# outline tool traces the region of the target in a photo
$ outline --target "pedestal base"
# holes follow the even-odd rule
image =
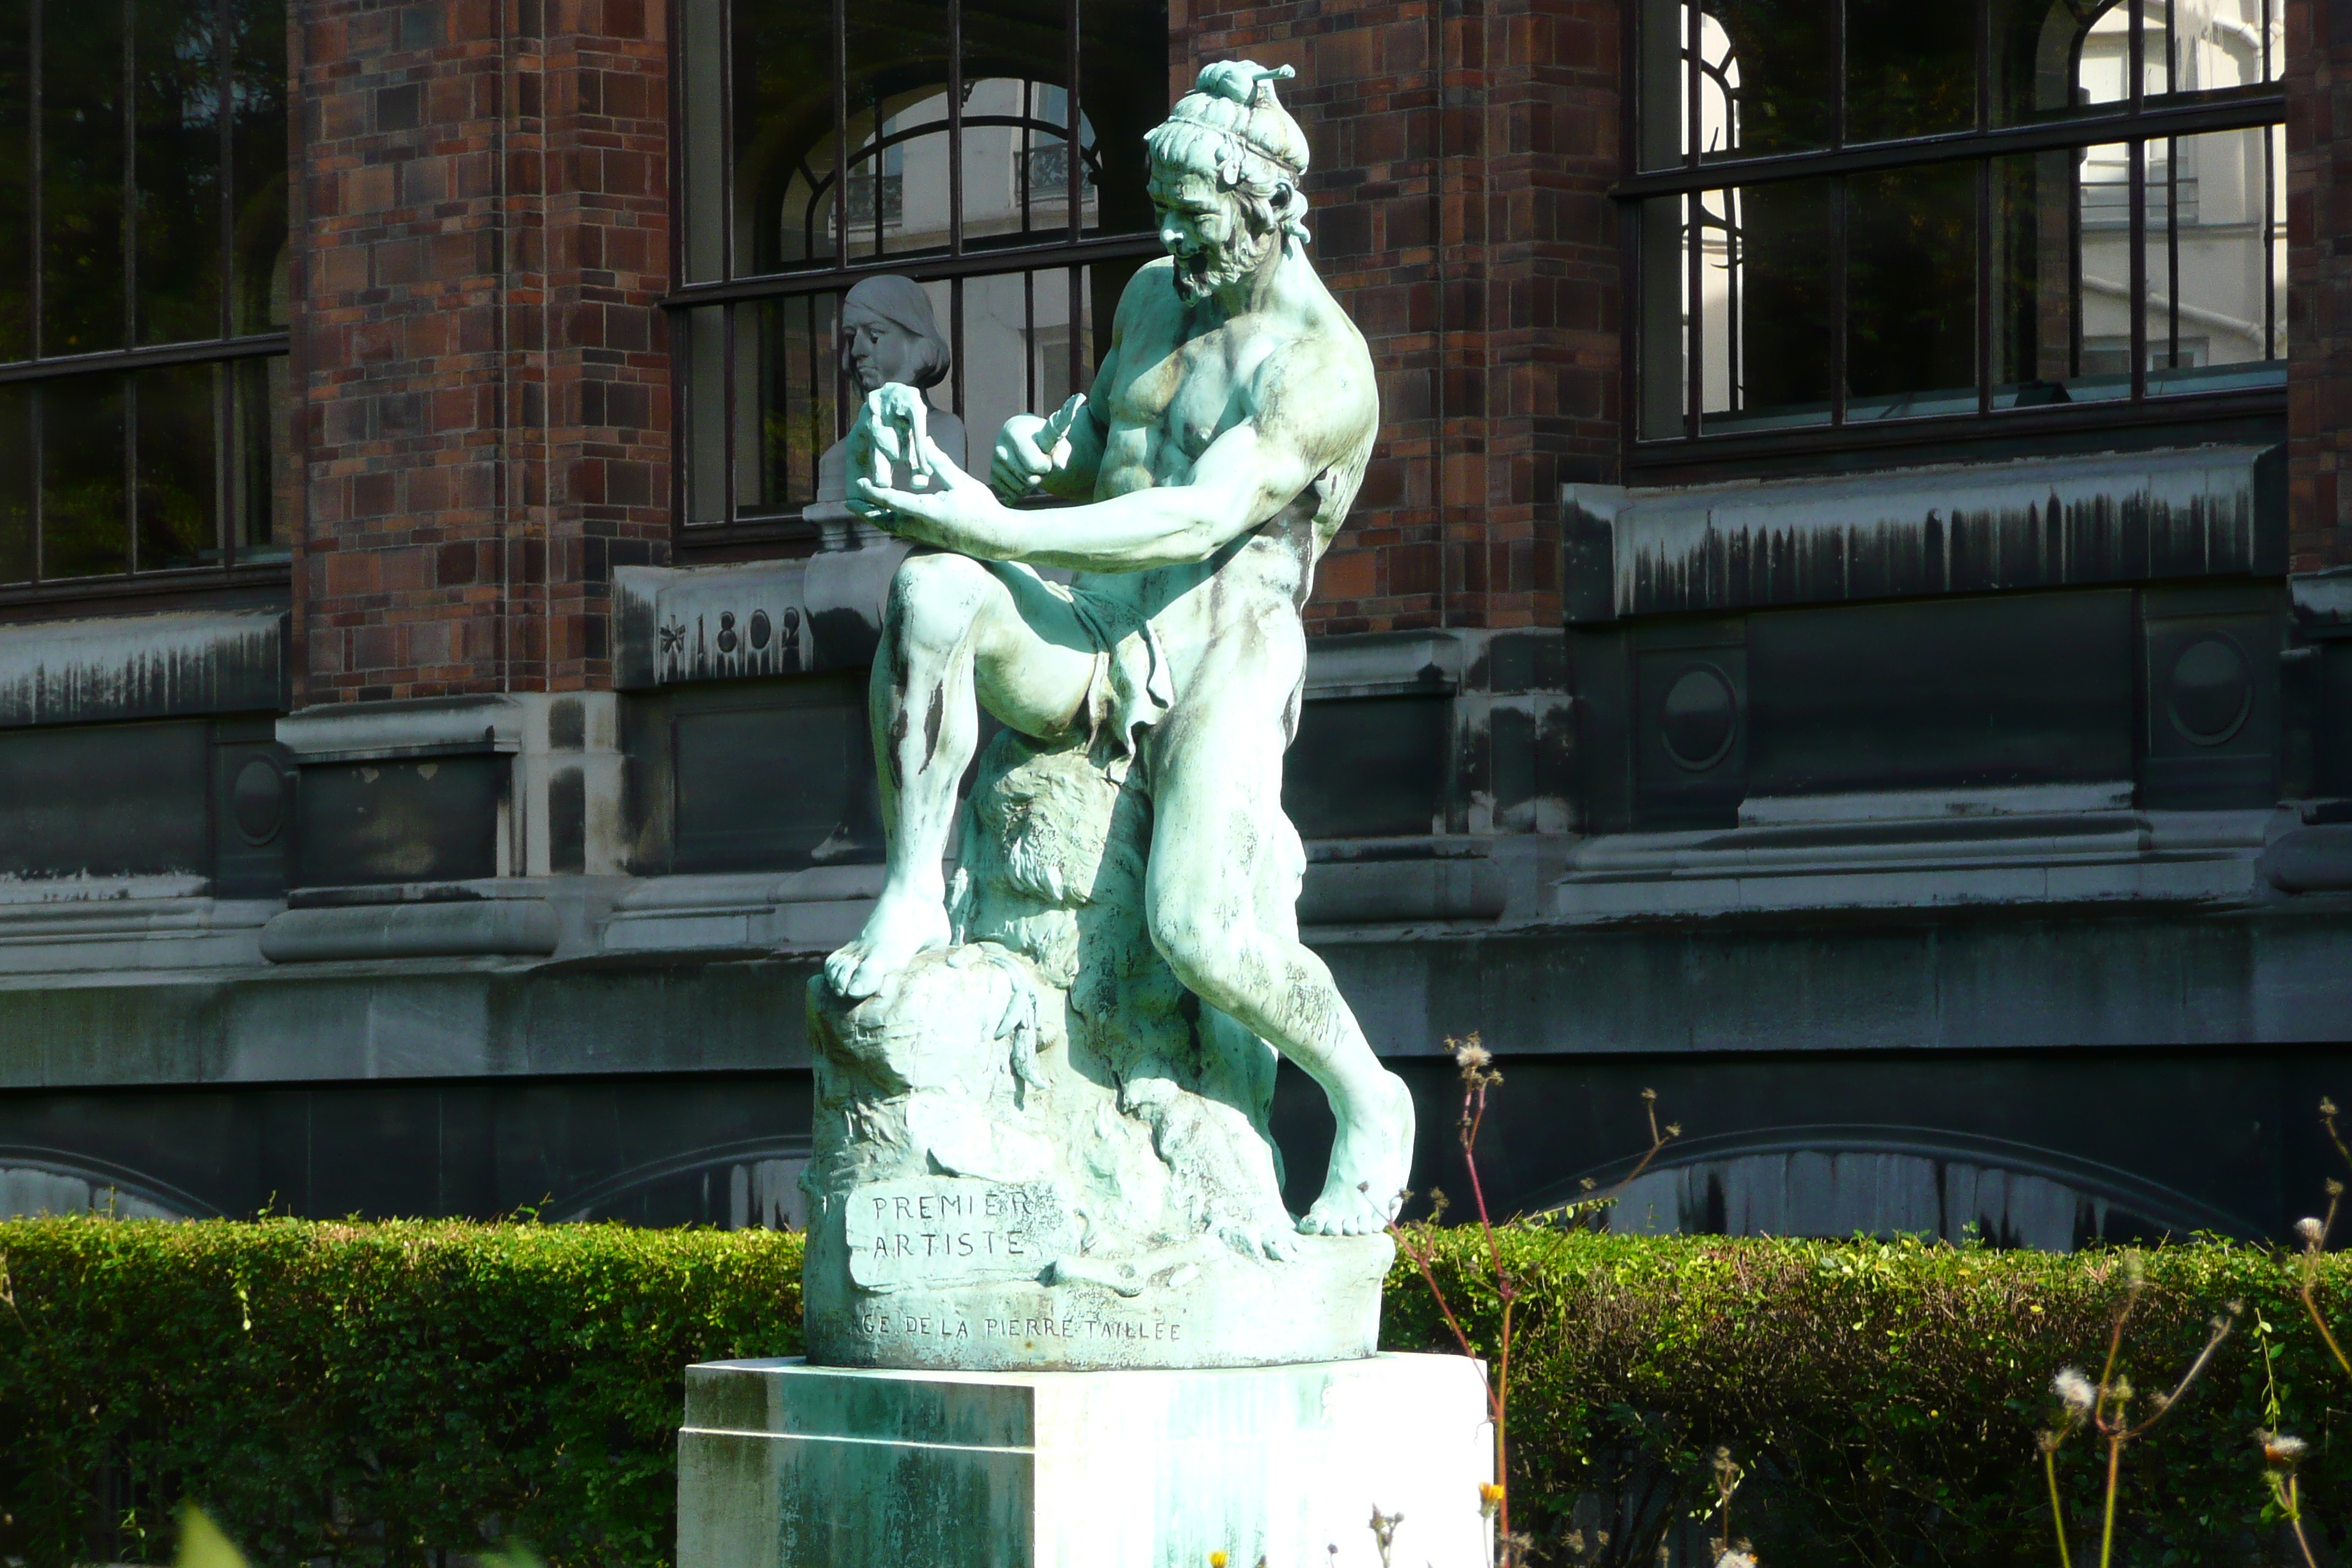
[[[1391,1556],[1396,1564],[1484,1568],[1488,1533],[1476,1489],[1494,1477],[1482,1366],[1454,1356],[1384,1354],[1357,1361],[1252,1369],[1031,1373],[908,1372],[813,1367],[796,1359],[707,1363],[688,1368],[680,1447],[678,1568],[1203,1568],[1217,1551],[1235,1568],[1370,1568],[1381,1561],[1369,1523],[1374,1510],[1399,1516]]]

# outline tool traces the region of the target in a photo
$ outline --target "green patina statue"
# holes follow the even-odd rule
[[[813,1357],[898,1365],[1220,1364],[1368,1353],[1389,1222],[1404,1196],[1414,1131],[1409,1091],[1379,1063],[1325,964],[1297,939],[1294,910],[1305,857],[1280,805],[1284,753],[1297,727],[1307,651],[1300,607],[1360,486],[1380,420],[1368,348],[1306,258],[1305,135],[1274,95],[1280,71],[1214,63],[1146,141],[1164,258],[1141,268],[1126,289],[1095,386],[1055,414],[1009,419],[983,483],[940,449],[920,393],[900,384],[873,391],[845,447],[849,504],[918,549],[893,581],[871,698],[889,846],[885,890],[860,934],[831,956],[810,998],[820,1066],[809,1311]],[[1266,1120],[1272,1051],[1291,1058],[1326,1089],[1338,1126],[1327,1182],[1303,1219],[1284,1210]],[[982,762],[952,879],[942,868],[985,708],[1009,729]],[[1008,505],[1042,490],[1080,504],[1045,510]],[[1294,1306],[1286,1329],[1262,1316]]]

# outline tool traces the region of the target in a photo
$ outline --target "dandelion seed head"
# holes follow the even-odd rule
[[[2306,1453],[2309,1445],[2296,1436],[2258,1428],[2253,1436],[2263,1453],[2265,1464],[2273,1469],[2293,1470]]]
[[[2062,1368],[2053,1380],[2053,1390],[2066,1408],[2077,1415],[2087,1415],[2096,1404],[2096,1391],[2084,1373],[2076,1368]]]
[[[2307,1248],[2315,1250],[2324,1241],[2325,1226],[2318,1217],[2306,1215],[2297,1221],[2294,1228],[2295,1236]]]

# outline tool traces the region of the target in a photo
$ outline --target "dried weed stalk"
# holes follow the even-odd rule
[[[2057,1425],[2039,1434],[2039,1446],[2044,1464],[2061,1568],[2072,1568],[2071,1553],[2057,1480],[2057,1456],[2063,1443],[2077,1431],[2088,1429],[2106,1447],[2106,1459],[2099,1566],[2111,1568],[2121,1460],[2125,1447],[2146,1435],[2172,1410],[2206,1369],[2242,1309],[2242,1301],[2228,1302],[2227,1315],[2210,1319],[2209,1339],[2170,1390],[2148,1396],[2145,1418],[2134,1422],[2130,1408],[2139,1394],[2116,1369],[2128,1323],[2145,1296],[2147,1285],[2141,1255],[2135,1249],[2124,1255],[2125,1293],[2113,1319],[2105,1359],[2096,1384],[2076,1368],[2062,1368],[2051,1384],[2061,1406]]]
[[[1515,1314],[1520,1293],[1517,1282],[1504,1265],[1496,1226],[1484,1194],[1475,1152],[1490,1090],[1504,1081],[1476,1031],[1462,1038],[1448,1037],[1444,1044],[1455,1060],[1464,1091],[1456,1131],[1501,1311],[1494,1361],[1487,1378],[1487,1395],[1494,1433],[1494,1482],[1481,1489],[1482,1510],[1493,1520],[1497,1543],[1497,1568],[1517,1568],[1533,1544],[1529,1537],[1511,1531],[1508,1490],[1508,1408]],[[1393,1223],[1390,1230],[1400,1250],[1415,1265],[1463,1354],[1476,1356],[1468,1333],[1433,1272],[1431,1251]],[[1654,1089],[1642,1090],[1651,1134],[1651,1146],[1606,1198],[1572,1205],[1565,1211],[1572,1226],[1585,1211],[1602,1208],[1648,1168],[1666,1144],[1682,1132],[1678,1124],[1667,1124],[1662,1131],[1656,1118]],[[1432,1190],[1432,1220],[1442,1218],[1448,1205],[1443,1191]]]

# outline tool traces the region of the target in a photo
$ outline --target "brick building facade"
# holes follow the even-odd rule
[[[1988,0],[1972,104],[1917,153],[1862,136],[1877,86],[1855,77],[1818,143],[1766,139],[1773,37],[1801,33],[1799,4],[1171,2],[908,0],[875,14],[917,41],[891,52],[850,8],[695,0],[294,0],[289,32],[283,331],[224,330],[209,355],[285,361],[277,529],[194,570],[32,575],[0,602],[0,1163],[37,1201],[190,1212],[499,1212],[788,1222],[808,1116],[801,989],[871,900],[880,849],[862,700],[880,593],[898,555],[818,495],[819,455],[851,407],[834,356],[847,289],[898,271],[929,292],[977,459],[1003,380],[1049,408],[1101,352],[1108,300],[1152,243],[1123,191],[1134,79],[1176,93],[1215,58],[1296,67],[1284,96],[1309,133],[1312,257],[1368,337],[1381,381],[1381,443],[1308,609],[1316,652],[1286,803],[1312,848],[1301,922],[1428,1106],[1425,1162],[1445,1161],[1444,1034],[1477,1028],[1516,1060],[1496,1157],[1508,1202],[1545,1201],[1639,1149],[1634,1089],[1654,1083],[1695,1135],[1639,1194],[1643,1226],[1990,1232],[2042,1245],[2187,1226],[2273,1233],[2317,1168],[2302,1107],[2335,1087],[2352,1011],[2352,549],[2343,542],[2335,72],[2352,38],[2315,0],[2147,54],[2147,20],[2060,39],[2061,109],[2021,111],[2001,40],[2045,37]],[[1871,216],[1915,166],[1974,181],[1942,262]],[[2248,308],[2194,274],[2196,247],[2224,230],[2252,257]],[[1319,1103],[1284,1079],[1294,1187],[1313,1191]],[[1771,237],[1818,187],[1824,273]],[[1826,341],[1819,405],[1760,389]],[[1908,282],[1974,256],[1976,285],[1943,311]],[[1964,384],[1887,383],[1888,343]],[[61,409],[66,373],[33,353],[16,379]],[[1872,0],[1825,10],[1865,58]],[[2101,100],[2098,49],[2125,58],[2137,87]],[[37,459],[31,527],[65,510]]]

